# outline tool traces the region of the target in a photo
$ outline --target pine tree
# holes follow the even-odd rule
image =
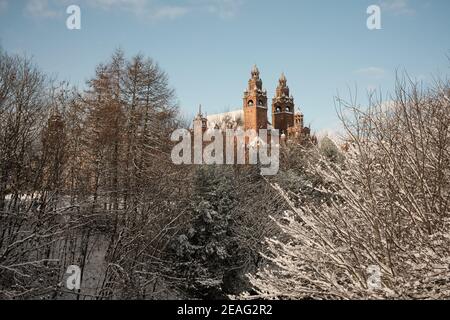
[[[192,208],[193,220],[189,229],[183,234],[179,236],[175,245],[176,255],[181,261],[178,266],[179,271],[187,278],[187,291],[195,296],[208,299],[223,298],[226,293],[223,289],[227,272],[233,264],[233,250],[236,240],[231,231],[232,222],[231,217],[236,204],[231,178],[214,167],[208,167],[197,170],[195,181],[195,193]]]

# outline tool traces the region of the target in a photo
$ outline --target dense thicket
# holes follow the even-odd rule
[[[316,152],[311,152],[305,164],[307,176],[314,177],[307,186],[294,189],[273,181],[273,186],[291,207],[283,219],[276,219],[284,234],[283,239],[271,238],[267,243],[270,253],[266,255],[271,264],[252,277],[252,282],[262,297],[354,299],[359,298],[392,298],[441,299],[450,297],[450,238],[449,234],[450,174],[450,87],[447,81],[437,82],[431,89],[424,90],[406,78],[399,80],[394,96],[388,103],[373,99],[369,108],[362,109],[338,99],[346,135],[345,154],[336,157],[336,148],[330,148],[329,140]],[[310,195],[312,190],[316,191],[316,197]]]

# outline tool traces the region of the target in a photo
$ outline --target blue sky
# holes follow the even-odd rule
[[[392,88],[396,69],[405,69],[414,77],[427,83],[431,81],[434,74],[448,75],[450,63],[446,56],[450,54],[450,1],[444,0],[188,0],[181,1],[133,0],[0,0],[0,45],[10,53],[24,53],[33,57],[43,71],[83,87],[86,80],[93,75],[96,65],[108,59],[115,48],[120,47],[130,56],[140,52],[155,59],[169,75],[171,84],[176,90],[180,106],[184,114],[192,117],[200,103],[209,114],[240,108],[252,65],[257,64],[270,99],[273,95],[281,72],[285,72],[297,105],[305,115],[305,120],[316,131],[335,128],[337,124],[333,98],[339,92],[344,98],[348,96],[348,89],[357,86],[360,95],[365,96],[366,91],[376,88],[386,91]],[[82,14],[82,30],[67,30],[65,23],[67,18],[66,9],[71,4],[80,5]],[[381,5],[382,29],[370,31],[366,26],[367,8],[371,4]]]

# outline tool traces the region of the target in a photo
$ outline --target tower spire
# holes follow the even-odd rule
[[[194,130],[197,128],[201,128],[201,129],[204,133],[207,129],[207,121],[206,117],[203,116],[202,111],[202,106],[200,103],[198,113],[193,122],[194,122]]]
[[[272,101],[272,123],[275,129],[281,130],[280,131],[288,136],[289,128],[294,127],[294,115],[295,109],[294,100],[292,96],[290,96],[290,91],[287,85],[287,80],[283,71],[280,77],[278,87],[277,85],[275,96]]]
[[[195,118],[197,120],[201,120],[203,117],[202,110],[202,106],[200,103],[199,107],[198,112]]]
[[[256,64],[254,64],[254,65],[251,72],[253,78],[254,77],[259,77],[260,73],[258,68]]]
[[[248,82],[248,87],[244,94],[243,102],[244,116],[244,128],[257,130],[267,128],[267,92],[263,89],[262,85],[262,81],[260,77],[260,72],[256,64],[251,68],[251,77]]]

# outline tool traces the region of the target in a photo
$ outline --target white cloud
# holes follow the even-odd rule
[[[242,4],[242,0],[203,0],[205,6],[209,12],[216,14],[223,18],[227,18],[234,17],[239,11]]]
[[[417,12],[411,7],[409,0],[384,0],[381,4],[381,8],[396,15],[413,15]]]
[[[144,0],[90,0],[92,1],[88,1],[88,4],[94,7],[96,7],[100,8],[104,10],[110,10],[116,8],[121,10],[125,10],[134,12],[138,12],[143,10],[146,6],[148,1]]]
[[[190,0],[178,1],[156,0],[78,0],[77,3],[81,6],[82,10],[87,7],[85,10],[92,9],[107,11],[112,10],[126,12],[134,15],[139,18],[152,21],[168,19],[175,19],[186,15],[190,13],[203,13],[216,15],[222,18],[229,18],[235,16],[238,12],[244,0]],[[45,18],[52,18],[64,15],[66,7],[74,2],[73,0],[26,0],[24,11],[26,15],[34,17]],[[0,13],[2,6],[7,6],[7,0],[0,0]]]
[[[98,8],[104,10],[117,10],[131,13],[139,17],[151,20],[174,19],[183,16],[188,13],[189,9],[187,6],[179,5],[167,5],[160,2],[144,0],[88,0],[88,5],[94,8]]]
[[[189,12],[189,8],[180,6],[162,6],[164,7],[156,8],[153,13],[150,14],[150,18],[153,18],[158,20],[167,18],[170,19],[174,19],[183,16]]]
[[[386,72],[384,69],[377,67],[372,67],[374,66],[370,67],[369,67],[356,70],[355,73],[361,75],[372,78],[377,79],[383,78],[386,74]]]
[[[87,2],[90,6],[100,8],[104,10],[116,10],[127,11],[139,17],[151,20],[172,19],[178,18],[194,12],[204,12],[217,15],[223,18],[232,17],[238,12],[243,0],[192,0],[178,1],[176,5],[166,3],[169,1],[157,0],[91,0]]]
[[[54,18],[62,15],[64,11],[61,11],[55,10],[48,0],[28,0],[28,1],[25,6],[25,14],[36,18]]]

